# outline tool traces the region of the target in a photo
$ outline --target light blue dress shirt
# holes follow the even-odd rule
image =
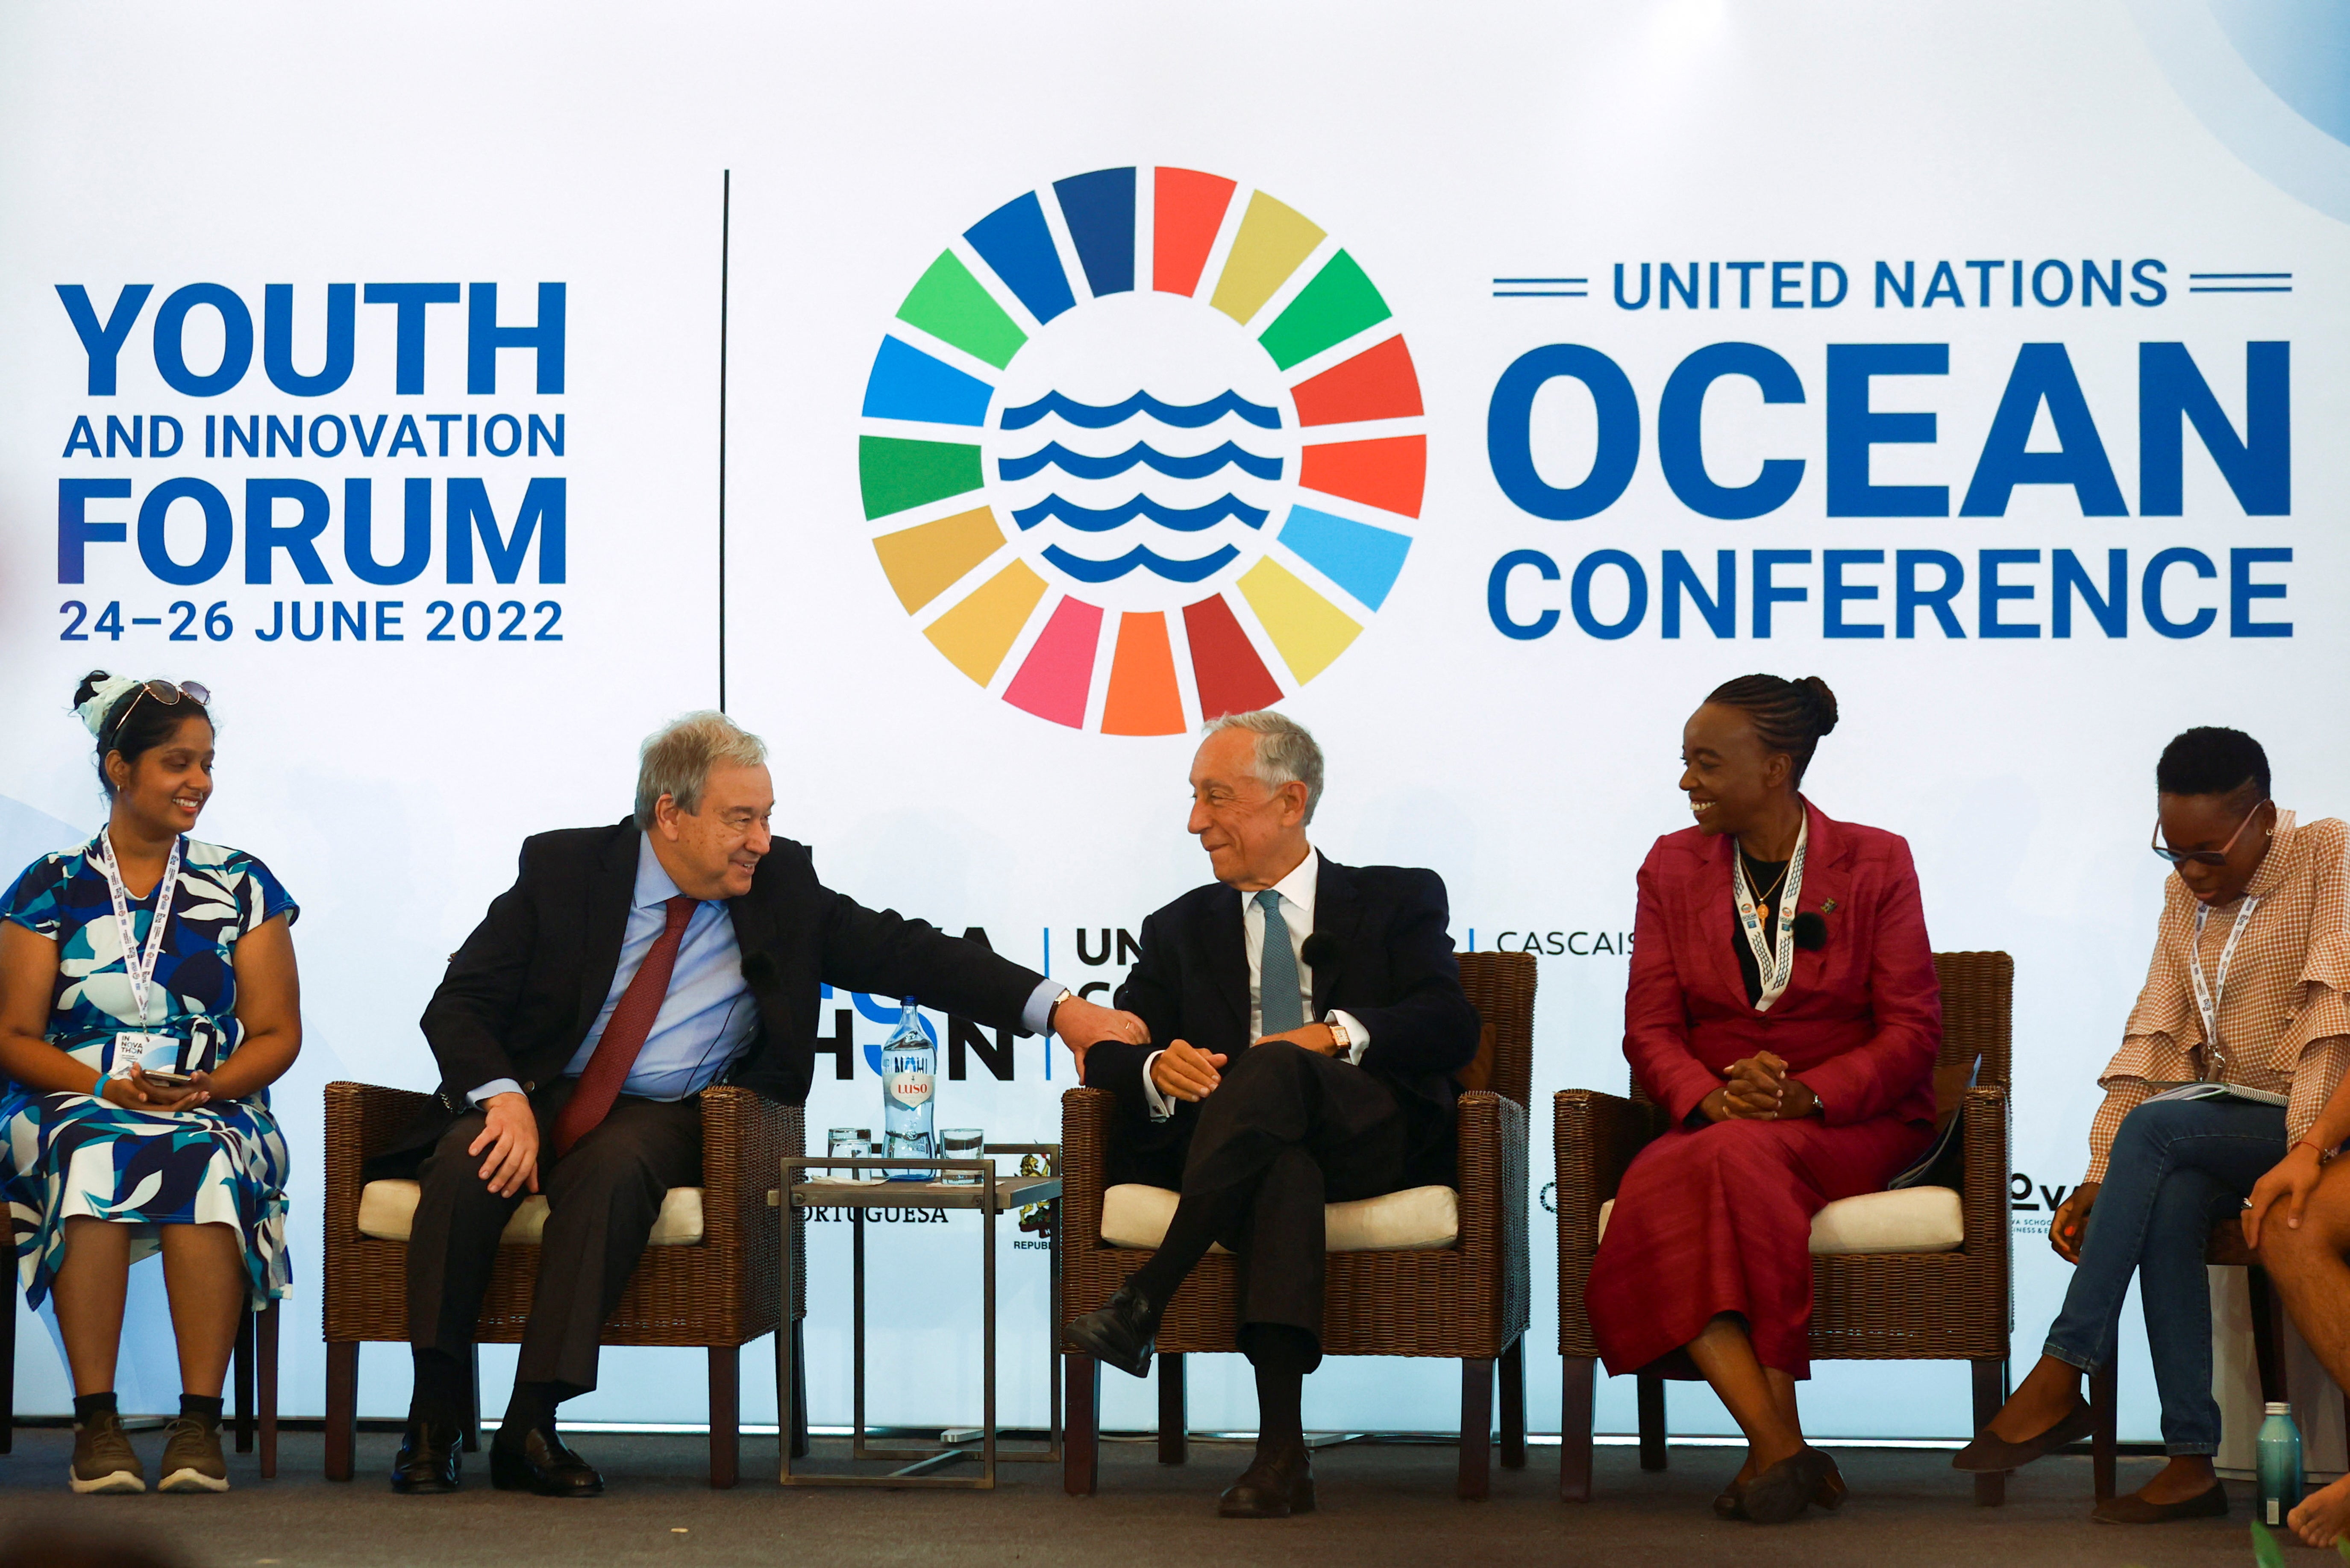
[[[706,1088],[748,1044],[759,1027],[758,1009],[742,975],[739,946],[725,900],[702,900],[690,916],[664,1000],[621,1090],[625,1095],[662,1101],[682,1100]],[[640,836],[638,868],[619,962],[597,1020],[564,1070],[567,1076],[582,1075],[619,1001],[666,925],[666,902],[681,891],[659,861],[648,836]],[[1036,986],[1023,1012],[1029,1033],[1042,1034],[1063,986],[1048,980]],[[524,1092],[518,1081],[501,1077],[473,1089],[468,1097],[477,1106],[498,1094]]]

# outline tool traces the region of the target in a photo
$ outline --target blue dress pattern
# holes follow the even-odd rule
[[[12,1084],[0,1087],[0,1133],[7,1147],[0,1189],[6,1199],[16,1265],[29,1303],[44,1301],[64,1254],[65,1221],[81,1216],[136,1226],[133,1260],[158,1250],[155,1226],[221,1222],[238,1234],[255,1303],[283,1296],[290,1279],[286,1237],[287,1150],[265,1092],[174,1113],[125,1108],[85,1093],[36,1094]],[[96,1073],[116,1069],[116,1033],[140,1027],[108,886],[94,840],[78,851],[48,855],[28,866],[0,901],[0,918],[57,941],[60,959],[46,1039]],[[207,1017],[222,1033],[224,1061],[241,1044],[233,952],[239,939],[280,914],[295,919],[299,908],[266,867],[249,854],[182,837],[182,862],[151,993],[149,1031],[186,1036],[195,1019]],[[154,890],[131,904],[135,940],[144,947],[154,916]]]

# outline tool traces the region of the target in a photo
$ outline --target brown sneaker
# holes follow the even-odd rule
[[[163,1492],[224,1492],[230,1488],[217,1423],[184,1416],[170,1421],[161,1466],[161,1477],[157,1490]]]
[[[109,1412],[96,1416],[89,1422],[75,1424],[75,1447],[68,1479],[72,1491],[82,1494],[140,1493],[146,1490],[143,1469],[124,1429],[119,1414]]]

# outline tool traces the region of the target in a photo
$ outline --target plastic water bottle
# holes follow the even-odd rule
[[[2291,1415],[2289,1403],[2271,1402],[2265,1405],[2266,1415],[2256,1439],[2260,1519],[2269,1526],[2283,1526],[2290,1512],[2302,1500],[2304,1480],[2301,1437]]]
[[[901,1017],[895,1032],[881,1048],[881,1074],[884,1090],[885,1156],[929,1159],[936,1156],[934,1138],[936,1046],[920,1023],[915,997],[904,998]],[[925,1169],[898,1169],[885,1172],[892,1180],[929,1180],[938,1173]]]

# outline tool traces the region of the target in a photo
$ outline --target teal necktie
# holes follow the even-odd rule
[[[1255,894],[1255,900],[1264,914],[1260,973],[1261,1033],[1267,1036],[1283,1033],[1303,1027],[1305,1021],[1298,969],[1286,924],[1280,910],[1280,894],[1269,888]]]

